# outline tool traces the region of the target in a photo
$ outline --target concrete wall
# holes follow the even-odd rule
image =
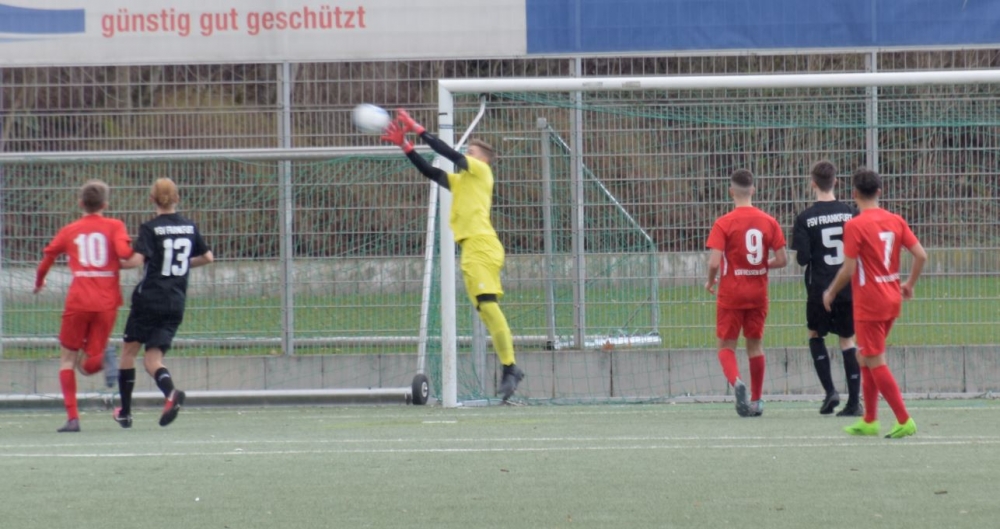
[[[518,393],[526,398],[561,401],[617,399],[654,400],[681,397],[718,397],[729,393],[717,362],[715,350],[646,351],[642,350],[614,350],[610,351],[558,351],[519,354],[518,362],[527,375]],[[307,390],[409,387],[416,370],[416,358],[414,354],[339,355],[248,357],[170,358],[168,363],[178,387],[196,391],[269,390]],[[978,394],[1000,391],[1000,350],[991,346],[921,347],[891,348],[887,358],[905,394],[924,396],[955,393]],[[774,400],[796,396],[819,396],[822,392],[813,370],[811,356],[806,348],[768,349],[765,397]],[[58,361],[0,360],[0,393],[13,397],[19,395],[59,395]],[[78,378],[80,393],[107,393],[102,375]],[[486,364],[487,396],[494,396],[499,372],[493,355]],[[840,355],[832,354],[834,380],[843,389],[843,373]],[[137,376],[136,392],[157,391],[149,376]],[[466,356],[459,359],[462,373],[471,373],[471,359]],[[746,358],[740,353],[741,371],[747,376]]]

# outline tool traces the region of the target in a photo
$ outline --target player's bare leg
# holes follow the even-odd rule
[[[170,373],[163,363],[164,352],[158,348],[148,348],[144,356],[144,364],[147,371],[154,379],[158,387],[166,398],[164,409],[159,422],[160,426],[167,426],[175,420],[186,399],[185,392],[175,389]]]
[[[74,369],[78,358],[78,351],[74,351],[65,347],[61,347],[59,379],[65,407],[67,414],[67,422],[56,431],[60,433],[69,432],[79,432],[80,430],[76,391],[77,391]]]
[[[762,391],[766,365],[766,361],[761,338],[746,338],[746,343],[750,372],[750,405],[749,416],[755,417],[763,415]]]

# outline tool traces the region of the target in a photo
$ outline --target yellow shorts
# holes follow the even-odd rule
[[[503,295],[500,277],[500,272],[504,265],[505,253],[499,239],[493,236],[474,236],[464,240],[460,243],[461,249],[460,265],[468,295],[473,304],[477,304],[476,297],[482,294],[495,294],[499,300]]]

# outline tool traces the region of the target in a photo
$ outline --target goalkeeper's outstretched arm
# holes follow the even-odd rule
[[[410,116],[406,110],[400,109],[397,112],[397,118],[404,126],[406,131],[410,131],[414,132],[419,136],[437,153],[448,159],[462,170],[468,170],[468,163],[465,156],[457,151],[434,135],[426,131],[426,128],[417,122]]]
[[[415,152],[413,145],[405,139],[406,127],[396,122],[391,122],[385,129],[382,139],[400,147],[411,162],[423,175],[445,188],[450,190],[448,178],[448,174],[440,168],[433,167],[427,160]]]
[[[431,147],[435,152],[445,157],[455,164],[455,166],[463,170],[468,170],[468,163],[465,156],[457,151],[435,136],[425,130],[420,135],[427,145]]]
[[[411,150],[405,153],[407,157],[411,162],[423,175],[446,189],[450,190],[447,172],[443,170],[432,166],[428,161],[413,150]]]

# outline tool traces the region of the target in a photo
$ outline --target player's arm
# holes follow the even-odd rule
[[[447,173],[441,169],[433,166],[424,158],[415,152],[413,145],[405,139],[406,126],[398,122],[391,122],[387,127],[382,137],[382,139],[400,147],[411,162],[423,175],[446,189],[450,189]]]
[[[768,262],[768,268],[771,269],[782,268],[786,266],[788,261],[786,248],[783,246],[774,251],[774,257],[770,258]]]
[[[114,233],[112,234],[115,253],[119,258],[119,264],[121,269],[129,269],[138,267],[144,265],[144,257],[133,250],[130,238],[123,222],[116,226]]]
[[[414,132],[423,139],[425,143],[429,146],[437,153],[445,157],[455,164],[455,166],[462,170],[468,170],[469,166],[466,157],[429,132],[420,124],[410,116],[406,110],[400,109],[397,112],[397,119],[404,125],[405,131],[410,131]]]
[[[58,255],[59,254],[45,253],[45,254],[36,271],[36,277],[35,286],[32,292],[36,294],[42,290],[45,284],[45,279],[51,267],[54,263]]]
[[[145,262],[145,256],[138,252],[134,252],[126,259],[120,260],[120,265],[121,269],[131,269],[143,266]]]
[[[843,264],[835,277],[823,295],[823,303],[827,311],[831,311],[833,302],[837,295],[850,281],[857,267],[857,258],[845,256]]]
[[[190,267],[194,268],[210,264],[214,262],[214,254],[209,250],[204,253],[204,254],[191,258],[189,262]]]
[[[796,262],[801,266],[806,266],[810,263],[811,257],[811,249],[809,233],[807,228],[806,223],[802,217],[797,217],[793,231],[792,248],[796,253]]]
[[[912,246],[906,247],[913,257],[913,262],[909,276],[906,282],[901,285],[901,294],[904,299],[912,299],[914,287],[928,258],[926,251],[918,241]]]
[[[53,240],[44,250],[44,255],[42,261],[40,262],[36,271],[36,279],[33,293],[37,294],[42,290],[45,284],[45,279],[49,271],[56,260],[65,250],[64,234],[61,230]]]
[[[717,282],[719,269],[720,270],[723,253],[721,250],[712,248],[710,251],[708,258],[708,263],[707,280],[705,286],[706,290],[714,295],[715,293],[715,286]]]

